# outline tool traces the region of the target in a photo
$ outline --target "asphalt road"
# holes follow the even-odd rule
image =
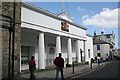
[[[103,67],[92,72],[86,73],[82,75],[76,76],[68,80],[77,80],[75,79],[79,80],[77,79],[81,80],[84,79],[82,80],[87,79],[94,79],[92,78],[97,79],[102,79],[103,78],[109,80],[106,78],[113,79],[111,78],[116,79],[117,79],[120,78],[120,61],[116,60],[112,60],[112,61],[109,62],[111,63],[108,63]],[[119,79],[119,80],[120,80],[120,79]]]

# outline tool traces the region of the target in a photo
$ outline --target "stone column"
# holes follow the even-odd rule
[[[45,69],[45,51],[44,38],[44,33],[40,33],[39,36],[39,49],[38,52],[39,50],[38,56],[38,60],[39,58],[38,63],[38,68],[41,69]]]
[[[58,53],[61,53],[61,40],[59,34],[56,38],[56,56],[58,56]]]
[[[72,62],[72,49],[71,42],[71,38],[68,38],[68,45],[67,43],[68,51],[68,55],[67,53],[68,60],[68,64],[70,64],[71,66]]]
[[[77,58],[77,62],[79,62],[80,64],[81,60],[80,49],[80,40],[77,40],[76,46],[77,50],[77,56],[76,54]]]

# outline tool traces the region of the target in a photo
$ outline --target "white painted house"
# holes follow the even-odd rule
[[[64,12],[58,15],[53,14],[47,11],[40,8],[38,8],[30,4],[26,3],[22,3],[21,14],[21,22],[22,20],[21,27],[21,56],[20,60],[21,66],[20,70],[23,70],[28,69],[28,61],[33,54],[35,57],[36,64],[38,69],[44,69],[50,66],[54,66],[53,61],[58,54],[58,53],[62,53],[62,55],[65,61],[65,64],[69,64],[71,65],[73,61],[75,61],[79,63],[81,63],[81,59],[83,61],[88,61],[89,63],[90,58],[93,58],[93,43],[92,36],[86,35],[86,30],[88,29],[84,27],[77,24],[73,22],[71,18],[67,12]],[[80,48],[83,52],[81,55],[80,52]]]
[[[99,56],[104,60],[108,59],[108,58],[112,59],[115,54],[115,35],[112,31],[112,34],[104,34],[104,33],[102,30],[101,35],[96,35],[98,34],[94,33],[93,40],[93,44],[94,54],[94,58],[98,56]]]

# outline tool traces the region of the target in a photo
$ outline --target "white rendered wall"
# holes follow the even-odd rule
[[[101,50],[97,50],[97,45],[93,45],[94,53],[94,59],[97,55],[97,53],[101,53]],[[101,48],[101,44],[97,44],[100,45],[100,49]]]
[[[69,29],[71,34],[78,35],[82,37],[86,37],[86,30],[84,30],[80,28],[76,27],[72,25],[69,25]]]
[[[103,44],[102,47],[102,57],[105,61],[106,57],[106,54],[110,55],[109,54],[109,49],[110,51],[109,44]]]
[[[48,28],[57,29],[55,30],[60,30],[61,26],[60,28],[60,22],[57,20],[51,17],[47,16],[43,14],[41,14],[37,12],[30,10],[26,8],[22,7],[21,11],[22,9],[21,13],[22,11],[21,16],[21,20],[27,22],[38,25],[43,26]]]
[[[86,58],[85,56],[86,61],[90,62],[90,59],[93,58],[93,41],[92,37],[87,36],[86,46],[87,44],[86,49]],[[89,59],[88,49],[90,49],[90,57]]]
[[[47,32],[55,34],[59,34],[63,36],[67,36],[80,39],[84,39],[85,41],[86,37],[85,39],[86,30],[84,30],[82,29],[69,24],[69,32],[63,31],[61,29],[61,21],[53,18],[49,16],[47,16],[43,14],[30,10],[26,8],[22,7],[21,12],[22,12],[21,15],[22,24],[20,25],[23,27],[31,28],[32,29],[39,30],[45,32]],[[29,22],[27,23],[22,23],[24,22]],[[32,24],[27,24],[30,23]]]
[[[101,57],[103,58],[104,61],[106,58],[106,54],[108,53],[109,55],[109,49],[110,51],[109,46],[109,44],[100,44],[100,50],[97,50],[97,46],[95,45],[93,45],[94,51],[94,59],[97,55],[97,53],[101,53]]]

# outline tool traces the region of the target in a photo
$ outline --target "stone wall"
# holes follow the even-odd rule
[[[2,22],[0,22],[0,80],[2,79],[2,25],[1,27]],[[1,12],[2,8],[2,3],[0,1],[0,15],[2,11]],[[0,17],[0,21],[2,19],[1,15]]]
[[[18,2],[16,4],[16,14],[15,19],[16,17],[15,32],[15,36],[14,45],[15,43],[14,48],[14,66],[15,76],[19,74],[20,72],[20,39],[21,25],[21,4],[22,3]],[[9,56],[8,57],[9,51],[9,30],[6,28],[9,27],[9,23],[7,23],[2,22],[3,26],[2,24],[2,77],[3,79],[8,77],[8,58]],[[3,2],[2,5],[2,14],[8,16],[12,17],[13,19],[13,2]],[[3,21],[5,19],[6,21],[6,18],[2,17]],[[5,25],[7,24],[7,26]],[[12,46],[11,47],[12,49]],[[12,59],[11,60],[12,62]]]

